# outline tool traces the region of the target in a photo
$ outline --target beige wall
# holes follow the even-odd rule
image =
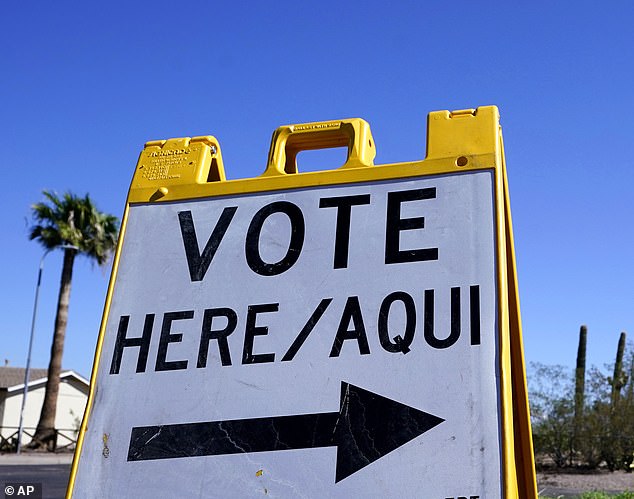
[[[75,440],[76,436],[74,430],[81,421],[87,400],[87,386],[73,379],[65,378],[61,380],[57,408],[55,426],[61,433]],[[28,434],[33,434],[32,428],[35,428],[38,422],[43,401],[45,388],[44,384],[38,384],[29,388],[24,414],[24,427],[26,431],[23,436],[23,444],[27,444],[31,439]],[[4,411],[0,411],[2,431],[2,436],[6,438],[17,430],[5,427],[18,427],[23,391],[6,393],[6,398],[4,402]],[[71,442],[60,435],[57,442],[58,446],[65,446]]]

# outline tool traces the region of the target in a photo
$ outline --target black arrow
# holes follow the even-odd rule
[[[443,419],[347,383],[341,382],[340,412],[179,424],[139,427],[132,428],[127,461],[135,461],[285,450],[337,446],[336,482],[340,481],[390,452],[443,422]]]

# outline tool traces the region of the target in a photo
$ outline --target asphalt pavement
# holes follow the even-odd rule
[[[6,487],[21,483],[25,485],[32,484],[41,484],[42,499],[63,499],[66,491],[73,455],[69,453],[58,454],[26,452],[20,455],[12,454],[0,454],[0,484],[6,495]],[[634,486],[634,478],[631,474],[617,473],[606,474],[566,475],[542,474],[537,477],[540,484],[540,495],[547,495],[553,497],[571,498],[577,496],[582,490],[614,489],[614,492],[625,490],[632,490]],[[595,482],[593,487],[588,488],[583,480],[588,478],[594,478]],[[622,482],[616,483],[616,478],[620,478]],[[15,491],[14,496],[20,497]],[[612,480],[607,480],[606,476]]]
[[[13,496],[18,497],[18,485],[22,484],[26,489],[29,485],[36,486],[41,483],[42,499],[64,499],[69,477],[72,459],[72,454],[21,453],[21,455],[9,454],[0,454],[0,485],[6,497],[10,497],[7,492],[13,492]],[[31,495],[26,497],[39,497]]]

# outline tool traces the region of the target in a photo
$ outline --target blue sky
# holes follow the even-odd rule
[[[463,2],[187,2],[60,2],[12,2],[3,6],[0,131],[4,232],[1,300],[0,358],[17,367],[25,364],[37,268],[43,250],[27,238],[31,203],[41,200],[41,189],[90,193],[100,209],[121,216],[136,158],[147,140],[211,134],[220,140],[228,178],[255,177],[264,170],[271,133],[279,125],[359,116],[370,123],[377,148],[376,165],[424,158],[427,112],[444,109],[461,109],[493,104],[500,108],[510,183],[527,361],[573,365],[579,326],[584,322],[589,326],[588,362],[599,365],[612,361],[620,331],[634,332],[634,249],[632,195],[634,184],[633,125],[634,11],[631,2],[532,2],[528,5]],[[89,376],[109,273],[79,258],[75,267],[64,366]],[[61,252],[46,257],[32,366],[47,366],[61,264]]]

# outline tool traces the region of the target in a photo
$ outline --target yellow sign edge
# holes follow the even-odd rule
[[[137,188],[131,187],[128,196],[127,204],[178,201],[271,191],[375,181],[415,177],[427,175],[457,173],[490,168],[495,164],[495,153],[469,155],[467,165],[461,168],[455,164],[455,158],[442,158],[355,168],[344,168],[340,169],[272,176],[265,176],[208,183],[200,183]],[[157,191],[164,194],[156,200]]]
[[[523,339],[519,290],[510,201],[510,194],[504,154],[502,154],[502,166],[504,189],[504,216],[506,223],[506,253],[509,260],[507,265],[508,271],[508,288],[510,319],[510,349],[512,372],[513,411],[516,437],[515,443],[516,469],[519,489],[522,493],[522,497],[538,499],[538,491],[535,470],[535,462],[532,435],[523,343]],[[500,151],[504,151],[502,134],[500,134]],[[519,454],[520,461],[516,462]]]
[[[73,491],[85,435],[88,427],[88,422],[96,394],[96,385],[97,375],[100,364],[102,351],[105,335],[105,330],[114,293],[114,287],[118,271],[123,245],[123,241],[127,225],[129,210],[129,203],[126,203],[126,207],[122,219],[120,230],[120,235],[115,254],[104,307],[94,358],[90,381],[89,394],[81,425],[77,438],[77,442],[73,458],[65,499],[71,499]]]
[[[502,485],[502,497],[509,499],[519,499],[519,493],[517,480],[513,415],[512,368],[510,350],[510,320],[508,279],[509,263],[506,251],[506,230],[503,162],[502,164],[501,155],[496,158],[495,179],[495,195],[497,263],[498,313],[498,340],[501,412],[501,426],[502,472],[503,476]]]

